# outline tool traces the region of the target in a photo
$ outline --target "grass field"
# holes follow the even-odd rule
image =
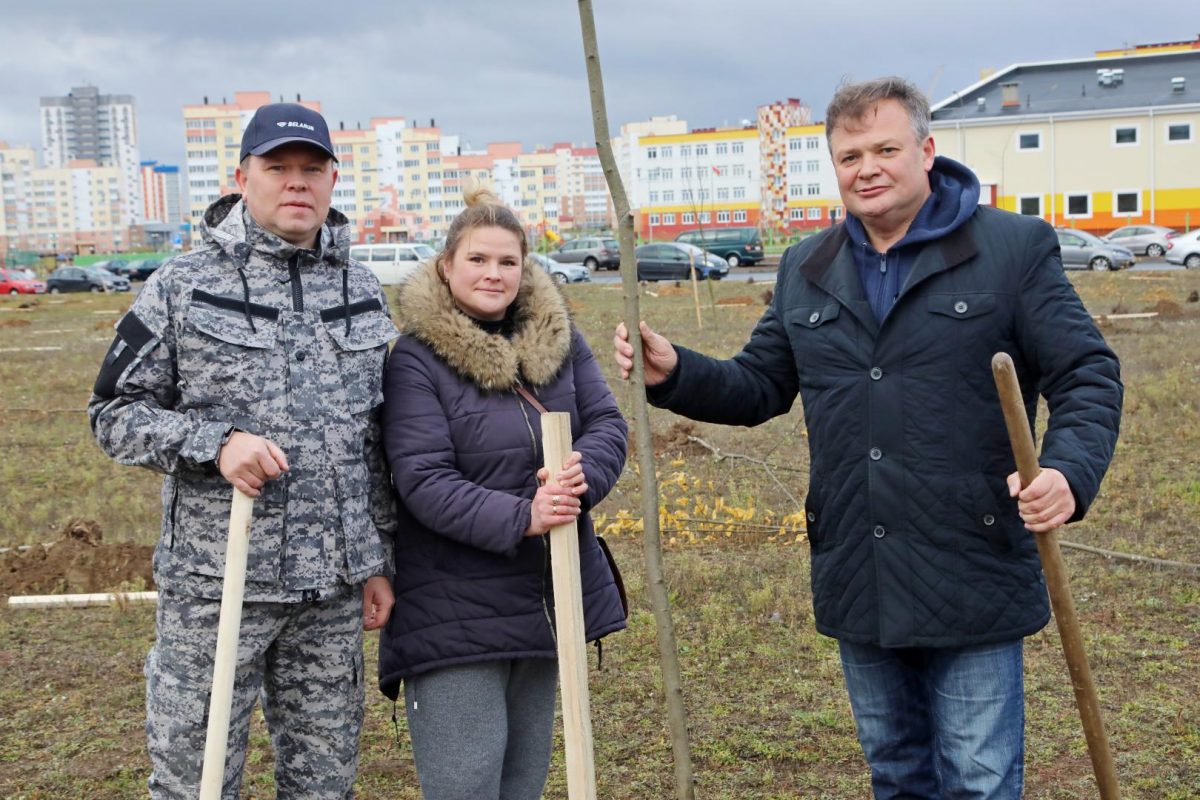
[[[807,450],[801,410],[752,430],[686,423],[664,412],[651,412],[669,527],[667,561],[687,696],[699,798],[863,798],[869,795],[866,767],[859,752],[833,641],[814,633],[810,601],[807,546],[791,529],[779,530],[805,493]],[[72,517],[98,521],[106,541],[154,542],[159,514],[156,476],[109,462],[93,443],[82,409],[126,296],[86,296],[42,301],[30,310],[0,298],[0,547],[51,541]],[[153,637],[153,609],[135,608],[0,613],[0,798],[132,798],[146,795],[141,663]],[[1107,338],[1121,357],[1127,393],[1122,436],[1112,468],[1087,520],[1064,531],[1063,538],[1111,549],[1194,563],[1200,559],[1200,305],[1186,300],[1200,288],[1198,272],[1072,274],[1078,290],[1093,313],[1159,311],[1155,318],[1102,321]],[[1200,576],[1103,559],[1069,550],[1064,551],[1125,798],[1200,798]],[[633,607],[629,630],[605,641],[603,669],[590,674],[600,798],[672,797],[671,756],[657,665],[654,625],[644,598],[640,538],[628,520],[640,514],[636,476],[629,469],[600,511],[626,578]],[[1054,625],[1026,640],[1027,798],[1095,797],[1088,759]],[[664,284],[642,298],[645,319],[671,338],[717,355],[736,352],[762,310],[761,283],[713,285],[715,300],[745,299],[751,304],[713,307],[704,289],[704,329],[698,331],[689,293]],[[391,703],[370,693],[358,796],[404,800],[419,797],[402,714],[393,728]],[[596,349],[624,407],[629,408],[629,389],[616,384],[607,345],[622,305],[620,288],[573,286],[566,290],[577,321]],[[245,797],[273,797],[270,748],[260,719],[254,727]],[[566,798],[561,757],[557,756],[546,797]],[[695,437],[726,453],[751,456],[775,467],[736,457],[717,460]],[[703,516],[723,521],[706,527],[690,521]]]

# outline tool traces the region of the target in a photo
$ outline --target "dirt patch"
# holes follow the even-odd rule
[[[31,326],[31,320],[18,318],[13,318],[11,319],[7,319],[0,321],[0,327],[7,328]]]
[[[151,563],[153,547],[125,542],[104,544],[99,524],[91,520],[75,519],[68,523],[56,541],[49,545],[36,545],[25,550],[13,549],[0,555],[0,596],[63,593],[86,593],[128,589],[149,590],[154,588]]]
[[[727,297],[716,299],[716,305],[747,306],[756,304],[752,297],[744,295],[738,296]]]
[[[656,458],[661,457],[666,454],[672,454],[686,456],[710,455],[709,451],[702,446],[690,440],[689,437],[699,436],[699,432],[695,423],[688,421],[677,421],[669,426],[664,432],[656,430],[651,432],[652,447]],[[636,457],[636,442],[631,434],[629,442],[630,459]]]
[[[1161,316],[1167,318],[1178,318],[1185,315],[1183,308],[1177,303],[1173,301],[1165,299],[1161,299],[1155,304],[1144,309],[1147,312],[1156,312]]]

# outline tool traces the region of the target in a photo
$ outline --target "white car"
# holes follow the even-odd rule
[[[1169,240],[1165,259],[1169,263],[1184,265],[1188,269],[1200,269],[1200,228],[1185,234],[1181,234]]]
[[[396,285],[404,282],[415,272],[422,262],[432,259],[437,253],[427,245],[420,243],[388,243],[380,244],[354,245],[350,248],[350,259],[361,262],[375,274],[382,285]]]

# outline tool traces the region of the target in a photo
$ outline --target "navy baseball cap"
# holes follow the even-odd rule
[[[259,107],[243,134],[239,161],[250,155],[262,155],[282,145],[295,142],[304,142],[320,148],[336,161],[327,123],[319,113],[299,104],[291,103],[275,103]]]

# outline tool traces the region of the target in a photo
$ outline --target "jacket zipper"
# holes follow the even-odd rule
[[[557,640],[555,627],[547,600],[546,581],[546,576],[551,567],[549,545],[547,535],[536,537],[542,542],[543,552],[543,569],[541,573],[541,598],[543,611],[552,638],[557,648]],[[530,439],[534,462],[535,470],[538,462],[538,454],[537,441],[524,403],[520,397],[514,393],[515,398],[521,411]]]
[[[304,304],[303,291],[299,267],[300,257],[300,253],[295,253],[289,261],[289,280],[291,284],[293,311],[300,312],[304,312]]]
[[[877,293],[877,306],[886,314],[890,309],[886,306],[887,300],[887,280],[886,276],[887,270],[887,253],[880,253],[880,273],[882,277],[880,283]]]

